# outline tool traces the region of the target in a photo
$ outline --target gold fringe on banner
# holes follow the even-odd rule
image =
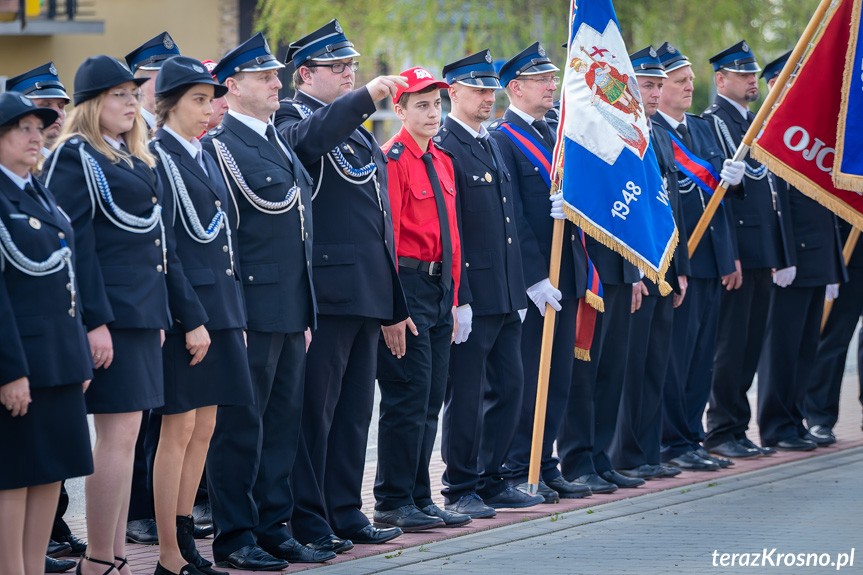
[[[589,350],[582,349],[578,347],[574,347],[574,358],[579,360],[588,362],[591,361],[590,354]]]
[[[632,252],[626,249],[614,238],[597,227],[591,222],[579,214],[564,202],[564,212],[570,221],[577,225],[586,233],[608,248],[616,252],[643,272],[645,276],[657,285],[662,296],[667,296],[673,291],[672,287],[664,278],[679,240],[677,227],[674,231],[669,248],[660,265],[659,273],[644,264],[646,263]],[[599,311],[603,311],[595,307],[588,298],[588,303]]]
[[[813,199],[841,218],[858,228],[863,228],[863,214],[849,206],[845,202],[828,192],[798,171],[783,162],[756,143],[750,150],[752,157],[758,161],[767,165],[769,170],[796,188],[805,195]]]
[[[604,302],[602,298],[596,294],[588,290],[585,295],[585,299],[588,304],[594,309],[599,312],[604,313]],[[601,277],[600,280],[601,283]]]
[[[844,136],[846,132],[846,118],[847,118],[852,76],[858,72],[855,60],[855,54],[858,37],[859,25],[861,14],[861,1],[855,0],[852,9],[849,45],[846,55],[841,94],[841,104],[838,121],[832,179],[835,186],[842,189],[857,192],[863,192],[863,175],[843,173],[841,167],[844,154]],[[856,133],[855,138],[860,136]]]

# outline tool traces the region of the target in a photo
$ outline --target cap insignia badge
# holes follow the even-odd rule
[[[268,54],[272,54],[269,46],[265,38],[263,41],[265,52]]]
[[[174,42],[168,33],[166,33],[163,39],[163,46],[168,50],[172,50],[175,46]]]
[[[746,42],[744,40],[741,47],[744,52],[749,52],[750,50],[750,48]]]
[[[667,52],[670,54],[675,54],[677,51],[677,49],[673,46],[669,44],[668,46],[667,44]]]
[[[492,59],[491,55],[489,51],[486,51],[485,56],[485,61],[490,64],[491,62],[492,64]]]
[[[55,76],[59,75],[58,74],[55,66],[52,62],[49,67],[49,73]]]
[[[654,48],[652,47],[650,47],[649,52],[650,57],[652,58],[656,58],[657,56],[657,54]]]
[[[343,33],[343,30],[337,20],[335,23],[334,28],[337,33]]]
[[[199,74],[204,73],[204,68],[195,64],[193,64],[192,67],[193,70]]]
[[[547,55],[546,51],[540,46],[538,50],[538,52],[539,56],[544,57],[548,56]]]

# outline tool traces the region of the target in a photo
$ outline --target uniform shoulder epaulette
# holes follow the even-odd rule
[[[705,109],[704,113],[712,113],[714,112],[719,108],[717,104],[713,103],[706,109]]]
[[[395,142],[392,146],[387,152],[386,156],[393,160],[398,160],[402,154],[405,148],[405,144],[402,142]]]
[[[437,142],[433,142],[434,147],[452,159],[454,159],[454,155],[448,150],[444,148]]]
[[[502,124],[506,122],[506,120],[505,119],[501,117],[493,121],[488,127],[489,131],[493,130],[497,130]]]
[[[220,124],[215,127],[209,130],[206,135],[207,136],[212,138],[220,135],[224,132],[224,128],[222,124]]]

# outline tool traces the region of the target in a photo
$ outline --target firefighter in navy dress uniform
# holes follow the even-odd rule
[[[207,464],[207,477],[215,530],[213,553],[220,566],[251,570],[278,570],[293,562],[321,562],[335,557],[335,553],[308,549],[295,540],[286,524],[291,518],[293,506],[290,479],[300,437],[306,350],[317,318],[311,267],[312,253],[311,180],[290,145],[278,135],[269,118],[279,108],[277,71],[284,67],[272,53],[260,32],[227,54],[213,70],[217,80],[229,88],[226,97],[230,108],[219,125],[202,138],[203,148],[215,158],[231,194],[231,205],[237,212],[228,215],[237,222],[236,251],[239,255],[247,314],[248,360],[253,383],[254,405],[220,406]],[[224,275],[234,275],[228,267]]]
[[[519,310],[528,308],[510,175],[498,146],[482,123],[489,119],[495,91],[501,88],[489,50],[483,50],[444,66],[443,74],[450,85],[451,110],[434,142],[453,155],[462,235],[463,273],[458,296],[458,330],[450,362],[450,376],[445,397],[441,454],[446,464],[443,492],[448,510],[467,514],[474,518],[495,516],[495,508],[521,508],[543,503],[542,496],[530,495],[506,484],[504,464],[515,434],[522,401],[523,375],[520,349],[522,325]]]
[[[382,323],[395,324],[407,318],[407,307],[397,272],[392,218],[387,187],[386,160],[373,135],[361,125],[375,110],[375,101],[393,96],[401,80],[396,76],[377,77],[366,86],[353,90],[358,53],[335,20],[291,44],[288,63],[293,65],[294,98],[283,100],[274,122],[313,178],[315,213],[315,241],[313,267],[319,315],[318,326],[307,356],[301,444],[293,472],[295,507],[291,525],[295,538],[320,549],[344,553],[355,543],[384,543],[401,533],[395,528],[374,528],[362,511],[362,481],[369,427],[373,408],[378,339]]]
[[[0,573],[41,573],[46,566],[44,550],[48,543],[62,479],[90,474],[93,469],[83,392],[92,377],[92,363],[78,303],[72,226],[50,192],[29,173],[41,159],[42,131],[56,121],[57,111],[39,108],[18,91],[0,94],[0,326],[0,453],[4,465],[0,475],[0,520],[7,535],[0,540]]]
[[[214,160],[204,152],[197,138],[212,112],[211,99],[223,96],[228,89],[215,83],[203,64],[191,58],[177,56],[165,62],[156,81],[156,104],[157,130],[149,148],[158,161],[157,172],[163,185],[166,219],[174,228],[178,255],[183,263],[184,272],[209,317],[206,324],[186,333],[179,323],[168,332],[163,348],[165,405],[152,411],[161,416],[161,431],[155,461],[153,482],[157,522],[159,526],[160,564],[173,563],[173,572],[188,562],[204,573],[217,573],[196,550],[193,535],[192,507],[203,468],[219,405],[251,404],[252,400],[251,384],[244,340],[245,312],[233,243],[237,233],[236,224],[228,216],[230,201],[226,185]],[[172,309],[184,303],[171,300]]]
[[[541,159],[552,153],[556,139],[556,125],[550,125],[545,116],[554,108],[554,94],[559,83],[558,68],[553,64],[538,41],[507,61],[500,69],[500,79],[511,102],[503,116],[488,126],[492,137],[498,143],[504,162],[511,176],[523,270],[528,296],[537,297],[535,305],[528,305],[522,328],[521,348],[524,378],[523,400],[516,434],[506,460],[509,483],[518,486],[527,482],[532,435],[544,313],[550,285],[548,279],[553,221],[549,210],[550,188],[541,170],[547,172]],[[563,498],[577,498],[591,495],[588,488],[571,484],[562,478],[553,450],[569,394],[573,367],[578,299],[585,296],[587,282],[587,261],[580,230],[566,220],[558,291],[561,297],[557,314],[549,381],[549,397],[543,438],[542,469],[539,491],[547,503]],[[537,152],[516,144],[528,141]]]
[[[206,322],[206,314],[186,281],[172,245],[172,232],[163,225],[161,200],[162,189],[154,170],[155,160],[146,148],[146,129],[138,112],[141,95],[139,85],[147,80],[136,80],[125,66],[107,55],[89,58],[79,67],[75,79],[75,108],[68,118],[58,145],[44,167],[46,185],[53,186],[61,207],[68,213],[75,228],[83,320],[88,330],[96,373],[86,399],[89,412],[94,413],[97,439],[94,455],[95,473],[87,479],[88,519],[88,551],[80,570],[86,574],[105,571],[103,564],[115,565],[122,575],[130,574],[123,549],[132,467],[132,455],[142,412],[164,404],[161,341],[170,323],[167,294],[187,303],[174,315],[188,331]]]

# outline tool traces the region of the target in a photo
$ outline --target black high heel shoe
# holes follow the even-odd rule
[[[128,565],[128,561],[127,558],[122,558],[115,556],[114,557],[114,561],[116,562],[120,562],[120,566],[114,566],[118,573],[119,573],[121,569],[127,565]]]
[[[108,569],[101,574],[104,575],[108,575],[112,570],[117,570],[113,562],[104,561],[96,559],[86,556],[84,556],[81,561],[77,564],[76,569],[76,575],[82,575],[82,567],[83,561],[87,561],[98,564],[108,566]]]
[[[193,564],[187,564],[181,568],[180,571],[183,575],[205,575],[197,569]],[[153,575],[181,575],[178,573],[174,573],[163,566],[158,561]]]

